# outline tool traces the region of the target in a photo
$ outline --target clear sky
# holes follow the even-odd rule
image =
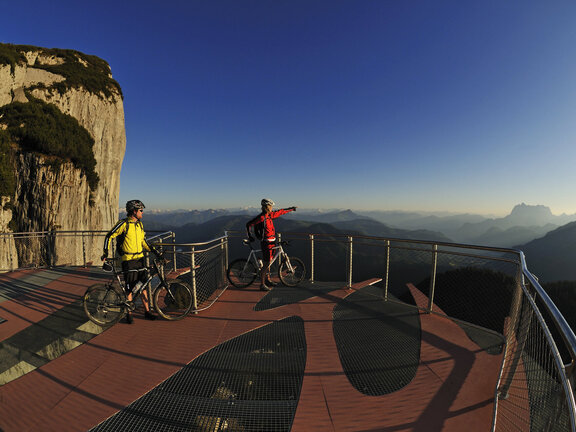
[[[134,197],[143,200],[149,208],[224,208],[259,204],[261,197],[270,197],[281,207],[296,205],[302,207],[473,212],[505,215],[518,203],[548,205],[555,214],[576,212],[576,1],[572,0],[444,0],[303,0],[69,1],[22,0],[1,2],[0,42],[72,49],[101,57],[108,62],[124,93],[127,145],[121,176],[121,203]]]

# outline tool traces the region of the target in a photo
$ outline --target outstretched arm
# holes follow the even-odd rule
[[[297,207],[293,206],[295,207],[291,207],[274,211],[273,211],[268,215],[273,219],[290,212],[295,211]]]

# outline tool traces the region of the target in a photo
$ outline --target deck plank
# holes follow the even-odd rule
[[[352,387],[341,367],[332,328],[332,310],[338,301],[371,281],[366,281],[348,289],[344,286],[297,303],[258,312],[254,311],[254,305],[266,294],[254,287],[227,290],[210,309],[177,322],[143,320],[142,310],[136,312],[134,325],[119,323],[86,343],[27,375],[0,387],[0,427],[4,432],[45,430],[64,431],[87,430],[114,414],[165,380],[201,354],[223,342],[277,320],[296,314],[304,319],[307,342],[307,363],[299,402],[292,428],[295,432],[312,430],[323,431],[488,431],[492,420],[493,394],[502,357],[481,352],[453,321],[436,315],[421,314],[422,338],[420,365],[412,382],[400,390],[388,395],[374,397],[361,394]],[[79,282],[74,277],[50,284],[50,294],[57,303],[57,293],[67,298],[83,289],[73,287]],[[34,321],[38,306],[21,302],[13,319],[22,319],[21,327]],[[8,299],[0,307],[15,308]],[[56,305],[49,305],[41,312],[48,313]],[[420,293],[414,293],[419,301],[427,301]]]

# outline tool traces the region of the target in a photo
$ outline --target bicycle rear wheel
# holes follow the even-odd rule
[[[124,293],[121,289],[109,284],[95,284],[88,288],[83,297],[83,304],[84,310],[88,318],[97,325],[104,326],[115,324],[125,315],[125,304],[126,298]]]
[[[250,285],[256,278],[258,271],[253,263],[248,261],[245,259],[237,259],[230,264],[227,271],[227,277],[231,284],[238,288],[244,288]]]
[[[285,285],[290,286],[295,286],[302,282],[305,276],[306,272],[305,266],[302,260],[298,258],[294,257],[290,257],[289,260],[291,265],[291,269],[289,266],[287,260],[283,260],[278,273],[280,279]]]
[[[189,314],[193,306],[193,296],[192,289],[188,283],[178,279],[166,281],[166,284],[162,284],[154,291],[154,305],[159,315],[168,320],[180,320]]]

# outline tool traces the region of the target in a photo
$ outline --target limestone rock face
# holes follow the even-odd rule
[[[16,186],[14,196],[0,197],[0,234],[9,232],[8,223],[13,217],[21,232],[48,231],[106,231],[117,221],[119,204],[119,180],[126,142],[122,96],[117,89],[112,89],[105,94],[87,90],[81,85],[70,86],[64,93],[55,89],[52,85],[66,81],[66,77],[35,67],[39,65],[61,65],[65,60],[57,55],[46,54],[41,47],[37,51],[30,49],[24,53],[26,61],[11,65],[0,65],[0,107],[15,102],[28,102],[27,94],[55,106],[63,113],[75,118],[94,140],[93,152],[96,162],[95,171],[99,178],[98,186],[91,191],[86,175],[70,161],[62,157],[54,164],[55,157],[21,150],[15,142],[14,167]],[[88,261],[97,259],[102,249],[101,237],[86,257]],[[11,259],[0,237],[0,269],[5,268],[6,260]],[[89,67],[80,56],[76,59],[85,67]],[[4,126],[0,117],[0,130]],[[80,259],[84,253],[80,251]]]

